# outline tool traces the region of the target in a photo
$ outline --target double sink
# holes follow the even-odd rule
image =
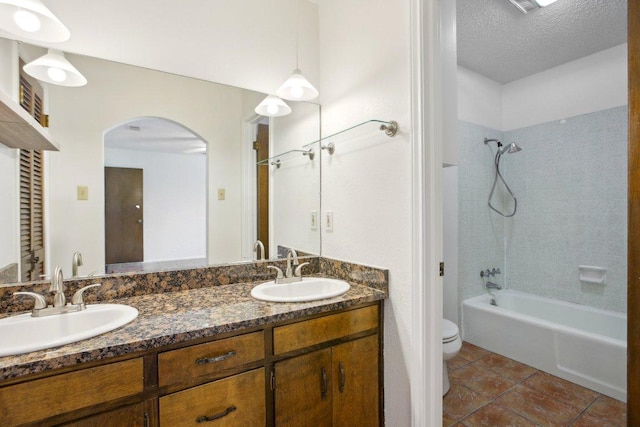
[[[136,308],[120,304],[93,304],[80,311],[53,315],[44,317],[34,317],[29,313],[8,317],[0,320],[0,356],[16,355],[59,346],[87,339],[116,329],[134,320],[139,315]],[[335,297],[348,291],[350,286],[347,282],[333,279],[308,277],[292,283],[277,283],[273,281],[260,284],[252,289],[251,294],[255,299],[272,302],[282,302],[295,303]]]

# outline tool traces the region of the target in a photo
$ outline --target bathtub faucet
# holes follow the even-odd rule
[[[480,276],[481,278],[488,277],[495,277],[496,274],[501,274],[501,273],[500,269],[496,268],[494,268],[490,270],[488,269],[485,270],[480,272]]]
[[[500,290],[503,288],[500,285],[490,281],[487,281],[485,286],[486,286],[487,289],[491,289]]]

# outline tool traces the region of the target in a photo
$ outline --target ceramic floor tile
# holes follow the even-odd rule
[[[459,356],[454,357],[454,358],[447,361],[447,367],[449,372],[450,372],[459,368],[467,365],[472,362],[468,360]]]
[[[446,413],[443,412],[443,427],[452,427],[456,425],[457,423],[457,419],[452,417]]]
[[[476,362],[479,365],[487,369],[490,369],[499,375],[518,382],[522,381],[537,372],[537,370],[531,367],[508,358],[494,353],[491,353]]]
[[[538,372],[525,380],[523,384],[537,391],[544,393],[573,406],[579,409],[584,409],[598,397],[598,393],[565,380],[559,378],[544,372]]]
[[[470,427],[494,427],[498,426],[503,427],[537,427],[534,423],[513,412],[508,410],[497,404],[492,403],[483,407],[462,420],[465,426]]]
[[[461,385],[452,382],[449,392],[443,397],[443,413],[455,420],[459,420],[482,406],[488,402],[488,398]]]
[[[609,397],[602,395],[586,410],[586,414],[605,421],[615,426],[626,426],[626,418],[627,406],[625,403]]]
[[[463,342],[462,347],[458,355],[458,356],[470,361],[474,361],[479,359],[485,356],[491,352],[482,348],[474,345],[467,342]]]
[[[520,384],[519,383],[496,400],[496,402],[507,409],[509,409],[538,424],[546,426],[566,426],[580,414],[582,410],[574,407],[558,400],[553,397],[529,388]]]
[[[578,418],[575,423],[571,424],[571,427],[625,427],[625,425],[618,425],[612,424],[604,420],[597,418],[585,413]]]
[[[467,365],[450,373],[450,381],[458,383],[465,386],[470,389],[491,398],[495,398],[517,383],[508,378],[499,375],[493,371],[485,368],[477,363],[474,362]]]

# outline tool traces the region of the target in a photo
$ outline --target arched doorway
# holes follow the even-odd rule
[[[167,119],[154,117],[143,117],[126,121],[106,131],[104,137],[105,192],[105,265],[106,273],[184,268],[206,265],[207,177],[206,141],[185,126]]]

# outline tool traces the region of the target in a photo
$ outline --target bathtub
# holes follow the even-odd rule
[[[462,305],[463,335],[465,341],[481,347],[622,401],[626,401],[626,345],[627,320],[624,314],[594,308],[532,295],[512,290],[502,290],[494,293],[497,306],[489,304],[492,298],[489,294],[465,300]]]

